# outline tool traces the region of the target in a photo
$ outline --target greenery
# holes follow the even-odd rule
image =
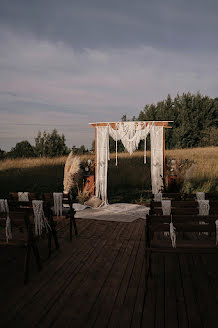
[[[199,93],[195,94],[185,93],[181,96],[177,95],[173,100],[169,94],[166,100],[161,101],[156,104],[146,105],[143,111],[140,112],[136,120],[149,121],[158,120],[173,121],[172,125],[173,129],[166,129],[166,135],[165,140],[166,144],[166,148],[170,149],[175,148],[186,148],[202,146],[218,146],[218,98],[213,99],[207,96],[203,96]]]
[[[65,137],[63,134],[60,136],[57,131],[55,128],[51,133],[46,133],[46,130],[42,135],[40,131],[35,139],[35,149],[37,156],[44,157],[55,157],[65,155],[69,153],[69,151],[65,143]]]
[[[36,155],[34,149],[34,147],[27,141],[22,141],[18,143],[17,143],[15,147],[11,149],[11,150],[7,155],[7,157],[12,158],[27,158],[35,157]]]
[[[0,149],[0,160],[11,158],[15,159],[18,158],[46,157],[58,157],[66,155],[70,153],[71,149],[68,148],[65,143],[65,138],[64,134],[59,135],[55,128],[51,133],[47,133],[45,130],[42,134],[39,130],[37,137],[35,139],[35,146],[33,146],[26,140],[19,142],[8,152],[6,152]],[[73,153],[76,154],[82,155],[88,152],[84,145],[82,145],[77,149],[75,145],[72,148]]]

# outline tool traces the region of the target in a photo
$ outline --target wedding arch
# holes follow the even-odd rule
[[[115,140],[116,146],[116,166],[117,164],[117,143],[120,139],[126,150],[131,154],[137,149],[141,140],[144,140],[144,163],[146,163],[146,139],[148,134],[150,133],[151,145],[151,175],[152,191],[154,194],[159,193],[163,186],[163,179],[165,175],[165,128],[171,128],[168,124],[173,121],[127,121],[123,122],[104,122],[88,123],[95,128],[95,184],[96,196],[102,199],[105,204],[108,204],[107,197],[107,183],[108,161],[110,159],[109,152],[109,135]]]

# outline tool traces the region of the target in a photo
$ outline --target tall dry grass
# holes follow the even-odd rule
[[[42,158],[6,160],[0,162],[0,191],[8,190],[9,191],[23,190],[36,191],[61,191],[63,187],[63,176],[64,166],[67,156],[56,158]],[[110,154],[108,181],[109,194],[113,195],[120,190],[128,192],[129,194],[137,189],[147,191],[151,188],[150,179],[150,151],[147,152],[148,164],[144,165],[143,160],[144,153],[139,151],[130,156],[128,153],[118,153],[118,166],[115,168],[115,154]],[[218,191],[218,147],[208,147],[202,148],[166,150],[166,158],[186,159],[193,164],[191,174],[185,182],[186,192],[191,192],[202,191],[209,192]],[[94,159],[94,155],[80,155],[81,161],[83,162],[89,159]]]
[[[44,157],[40,158],[26,158],[12,159],[8,159],[1,161],[0,162],[0,171],[3,171],[13,169],[27,169],[41,167],[46,167],[51,166],[51,167],[63,165],[65,164],[67,157],[68,156],[61,156],[63,157],[51,158]],[[80,155],[80,156],[83,162],[89,159],[93,159],[95,155]]]
[[[218,147],[206,147],[204,148],[179,149],[173,150],[167,150],[166,155],[168,158],[183,159],[188,159],[188,160],[193,162],[194,164],[192,176],[191,178],[196,179],[217,179],[218,177]]]

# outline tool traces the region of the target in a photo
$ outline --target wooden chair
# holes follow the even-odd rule
[[[190,194],[178,193],[173,193],[163,192],[162,195],[163,199],[178,200],[196,200],[196,194]],[[218,198],[218,194],[216,193],[205,193],[205,199],[212,200],[217,200]],[[154,199],[154,194],[153,197]]]
[[[72,230],[74,226],[74,231],[76,236],[78,236],[78,231],[75,218],[75,214],[76,212],[73,207],[73,200],[70,193],[68,194],[64,194],[63,192],[62,209],[62,213],[65,218],[70,220],[69,235],[70,241],[72,241]],[[43,195],[43,199],[49,204],[50,208],[53,213],[53,217],[54,215],[54,204],[53,193],[44,193]],[[54,217],[54,221],[56,220]]]
[[[199,205],[197,201],[195,200],[171,200],[171,213],[174,215],[198,215],[199,211]],[[150,205],[151,209],[150,213],[154,215],[163,215],[161,202],[158,202],[152,201]],[[209,203],[210,207],[209,214],[212,215],[218,213],[218,201],[214,200],[210,200]]]
[[[42,233],[47,235],[48,241],[48,257],[50,257],[52,250],[52,239],[53,239],[55,246],[56,250],[60,248],[57,236],[56,227],[56,225],[53,219],[53,217],[52,213],[50,209],[50,204],[45,201],[43,203],[43,210],[46,218],[47,218],[49,225],[51,229],[46,232]],[[14,201],[8,200],[8,203],[10,212],[13,211],[21,211],[25,210],[28,214],[31,221],[31,224],[34,225],[33,218],[33,208],[32,201],[27,201],[29,202],[23,201]]]
[[[9,192],[9,199],[11,200],[18,201],[18,192]],[[39,199],[38,198],[37,194],[33,192],[29,192],[28,195],[29,201],[35,200]]]
[[[217,215],[202,216],[194,215],[174,215],[170,216],[156,215],[150,215],[147,217],[145,230],[146,238],[146,253],[148,257],[147,266],[147,273],[149,273],[151,266],[151,254],[155,252],[163,253],[174,252],[193,253],[214,252],[218,251],[215,240],[204,240],[200,239],[188,240],[176,240],[176,248],[173,248],[172,245],[171,240],[165,240],[167,239],[159,240],[154,238],[154,234],[157,232],[169,232],[169,226],[172,219],[173,225],[176,229],[176,235],[184,236],[184,233],[200,233],[205,232],[211,235],[216,235],[216,226],[215,222],[217,219]],[[207,224],[199,224],[201,220]]]
[[[29,276],[29,265],[31,250],[32,250],[35,258],[38,270],[40,271],[42,267],[37,244],[37,240],[33,232],[33,226],[30,221],[29,212],[24,209],[17,211],[10,211],[10,216],[12,232],[12,239],[7,242],[5,235],[5,230],[6,220],[4,219],[6,215],[5,213],[0,213],[0,224],[1,228],[0,245],[8,247],[26,247],[26,252],[24,262],[24,283],[27,283]]]

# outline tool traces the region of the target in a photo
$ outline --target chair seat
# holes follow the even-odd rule
[[[70,213],[70,207],[62,207],[62,215],[64,216]],[[54,216],[55,212],[54,206],[52,207],[51,208],[53,214]]]

